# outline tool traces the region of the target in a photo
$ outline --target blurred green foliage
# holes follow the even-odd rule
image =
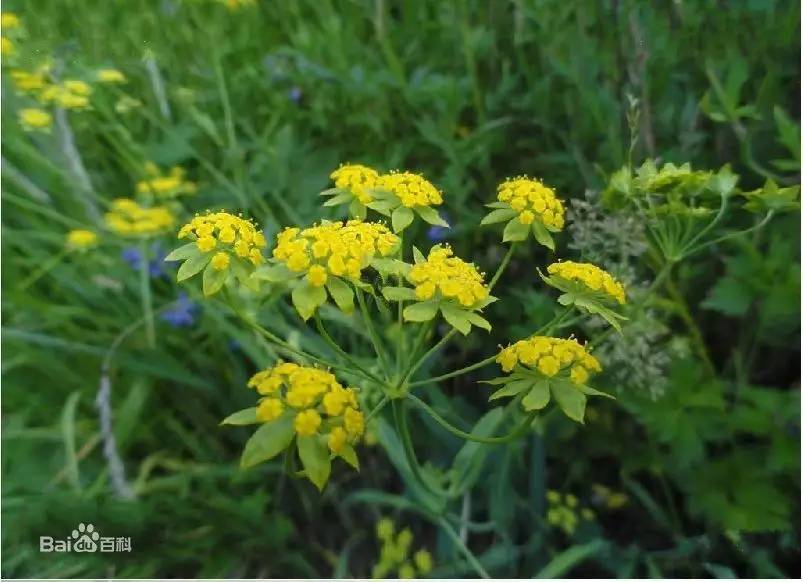
[[[772,180],[781,188],[799,183],[799,3],[784,1],[642,3],[634,0],[449,2],[361,0],[260,1],[234,9],[214,0],[4,2],[25,25],[13,66],[32,68],[51,56],[61,74],[89,81],[97,67],[118,67],[129,80],[124,86],[95,88],[91,110],[69,114],[76,145],[93,183],[92,201],[103,209],[113,197],[130,195],[149,160],[164,168],[179,163],[200,186],[184,215],[210,207],[241,210],[265,225],[269,238],[284,224],[307,224],[319,215],[319,191],[327,187],[329,174],[342,160],[421,171],[446,192],[445,210],[453,229],[439,235],[490,272],[504,252],[494,232],[476,227],[499,180],[524,173],[543,177],[565,200],[603,189],[618,168],[650,158],[713,170],[729,162],[746,192]],[[227,312],[203,302],[188,327],[176,328],[157,313],[157,349],[150,348],[140,327],[126,337],[112,359],[114,434],[136,499],[120,500],[113,494],[95,405],[102,360],[117,337],[141,317],[138,274],[121,256],[127,244],[107,235],[98,249],[53,262],[69,229],[94,226],[58,139],[22,131],[15,115],[31,101],[15,92],[3,60],[3,346],[2,572],[5,577],[368,576],[379,551],[371,532],[379,516],[396,513],[434,555],[433,577],[474,575],[442,530],[417,513],[398,447],[380,423],[374,428],[379,445],[361,447],[362,473],[336,472],[323,494],[283,474],[279,462],[242,472],[236,463],[247,431],[217,426],[221,417],[252,404],[244,383],[254,370],[273,362],[276,354]],[[493,576],[795,577],[800,571],[800,220],[796,210],[776,218],[769,228],[707,248],[680,268],[666,291],[680,312],[662,312],[659,349],[671,352],[660,397],[603,376],[599,388],[616,392],[618,401],[595,402],[585,427],[546,413],[528,439],[467,457],[463,510],[472,519],[455,524]],[[491,337],[475,332],[431,364],[445,371],[482,357],[551,318],[550,303],[533,270],[555,256],[535,247],[517,254],[504,278],[514,297],[489,308],[496,322]],[[488,408],[478,374],[427,388],[427,399],[451,422],[468,429]],[[78,522],[92,522],[105,535],[131,536],[132,554],[39,554],[38,536],[66,537]],[[547,488],[573,494],[597,513],[569,535],[547,522]],[[281,301],[269,305],[271,324],[293,342],[324,351]],[[427,430],[414,436],[429,458],[451,458],[462,445],[427,419]],[[151,282],[156,310],[170,310],[179,293],[170,266]],[[627,495],[627,504],[613,508],[592,484]],[[635,150],[630,153],[631,98],[639,111]],[[711,374],[688,343],[703,344],[717,375]],[[167,99],[161,105],[152,74],[162,77]],[[358,337],[365,332],[348,319],[332,313]],[[48,269],[25,289],[20,284],[45,265]],[[426,245],[428,233],[420,227],[411,235]],[[639,264],[640,281],[651,276],[645,264]],[[568,232],[557,243],[566,250]]]

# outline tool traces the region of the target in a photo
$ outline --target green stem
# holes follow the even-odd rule
[[[685,256],[689,249],[693,247],[695,243],[699,240],[720,222],[726,210],[728,197],[721,195],[721,201],[719,209],[712,221],[710,222],[695,235],[685,246],[681,254]]]
[[[52,269],[59,263],[61,262],[68,253],[69,249],[65,248],[55,255],[48,261],[21,283],[16,290],[18,292],[23,292],[29,287]]]
[[[364,375],[372,379],[376,382],[383,386],[385,385],[384,381],[365,369],[353,358],[346,352],[333,340],[328,332],[325,328],[323,323],[317,311],[316,311],[314,315],[316,326],[320,335],[332,349],[346,361],[352,365]]]
[[[488,285],[489,292],[496,284],[508,265],[512,257],[514,251],[517,245],[517,242],[512,242],[507,252]]]
[[[156,339],[153,312],[152,299],[149,271],[149,261],[147,244],[143,241],[140,245],[140,262],[139,266],[140,278],[139,282],[142,307],[145,323],[147,340],[150,348],[154,348],[156,344]]]
[[[368,335],[386,378],[388,377],[388,363],[378,335],[375,329],[361,289],[356,288],[356,294],[362,317],[368,331]]]
[[[377,415],[390,401],[390,399],[386,394],[380,401],[375,408],[371,410],[369,414],[366,416],[364,421],[365,425]]]
[[[518,425],[509,433],[503,436],[495,437],[480,437],[464,431],[456,427],[450,423],[441,416],[431,407],[418,397],[408,393],[407,398],[417,406],[423,410],[428,414],[440,425],[449,432],[462,439],[483,444],[504,444],[514,441],[527,432],[538,412],[530,412],[523,422]]]
[[[401,439],[406,459],[413,475],[417,482],[425,489],[434,495],[441,498],[446,496],[446,492],[439,488],[434,486],[424,479],[414,449],[407,425],[405,402],[402,400],[394,399],[391,404],[392,406],[395,428]]]
[[[399,383],[399,386],[403,385],[407,379],[413,376],[414,374],[427,359],[447,343],[458,331],[454,328],[453,328],[445,335],[433,346],[424,354],[421,357],[416,363],[409,367],[407,371],[403,376]]]
[[[442,518],[438,520],[439,526],[443,529],[452,540],[478,574],[483,578],[490,578],[490,576],[480,563],[477,558],[465,544],[446,519]]]
[[[408,385],[411,387],[437,382],[454,377],[462,375],[483,367],[494,362],[498,356],[495,354],[487,358],[469,366],[438,376],[418,381],[412,382]]]
[[[774,210],[769,210],[763,219],[751,227],[746,229],[729,233],[701,244],[687,251],[685,256],[687,257],[698,252],[703,249],[720,242],[745,235],[755,231],[763,227],[771,220],[774,215]]]

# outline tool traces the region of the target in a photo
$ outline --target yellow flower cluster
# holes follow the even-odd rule
[[[97,71],[96,75],[99,82],[109,84],[117,84],[126,82],[126,78],[122,72],[116,69],[107,68],[109,69],[101,69]]]
[[[407,277],[410,282],[416,285],[415,292],[418,299],[423,301],[432,298],[438,290],[444,298],[457,299],[462,306],[471,307],[488,298],[489,291],[483,280],[483,275],[479,273],[474,265],[454,256],[451,249],[445,246],[436,246],[431,249],[426,261],[414,265],[410,270]]]
[[[40,130],[47,130],[52,124],[52,115],[43,109],[35,108],[25,108],[19,111],[19,120],[24,129],[29,131]]]
[[[83,229],[70,230],[67,236],[67,246],[72,249],[86,249],[96,245],[98,240],[98,236],[94,231]]]
[[[81,109],[89,107],[89,97],[92,93],[92,89],[90,85],[83,81],[71,79],[67,79],[60,83],[45,86],[39,93],[38,97],[41,102],[47,104],[53,103],[59,107],[66,109]]]
[[[154,235],[171,228],[176,220],[169,208],[163,206],[149,207],[143,207],[134,200],[127,198],[119,198],[112,202],[111,211],[105,215],[105,220],[110,229],[119,235],[147,236]]]
[[[622,304],[626,303],[624,286],[606,271],[590,263],[577,263],[570,260],[551,264],[547,268],[548,274],[570,281],[576,281],[593,291],[605,293],[618,303]]]
[[[365,424],[354,388],[344,388],[330,372],[293,363],[280,363],[257,373],[249,380],[248,385],[263,396],[257,407],[257,419],[263,422],[270,422],[281,416],[288,407],[295,415],[293,423],[296,433],[301,436],[311,436],[319,433],[327,435],[328,448],[334,453],[340,453],[347,443],[355,443],[364,432]]]
[[[367,190],[374,187],[379,176],[377,171],[367,166],[356,164],[343,165],[333,172],[330,177],[334,182],[336,188],[349,191],[361,204],[368,204],[373,200],[373,196]]]
[[[412,555],[412,562],[409,555],[413,539],[412,531],[407,527],[395,535],[395,524],[388,518],[382,518],[376,524],[376,535],[381,544],[379,561],[374,566],[372,572],[372,579],[387,578],[391,572],[396,571],[399,579],[408,579],[426,576],[433,568],[433,561],[430,552],[424,549],[420,549]]]
[[[393,172],[379,176],[376,181],[375,188],[390,191],[399,198],[403,206],[408,207],[440,205],[443,201],[441,193],[433,184],[420,175],[409,172]]]
[[[327,282],[328,274],[358,279],[362,271],[376,255],[387,256],[395,252],[400,240],[383,225],[359,220],[351,220],[345,223],[337,222],[323,222],[319,225],[302,230],[296,227],[287,228],[277,235],[277,245],[273,251],[273,256],[293,272],[306,272],[309,283],[314,286],[321,287]]]
[[[510,372],[519,364],[538,371],[543,375],[551,377],[556,375],[565,369],[569,369],[569,379],[576,384],[585,384],[591,372],[601,372],[601,367],[597,359],[590,354],[585,347],[573,339],[565,339],[542,336],[533,336],[525,340],[521,340],[501,350],[496,360],[505,372]]]
[[[591,509],[587,508],[578,509],[579,502],[576,496],[570,493],[562,495],[558,492],[553,490],[549,490],[546,495],[549,506],[546,517],[548,523],[564,531],[567,535],[571,535],[575,532],[580,518],[589,521],[595,519],[595,514]]]
[[[9,12],[2,12],[1,21],[3,32],[14,30],[21,26],[21,22],[19,18],[15,13]],[[2,55],[9,56],[15,52],[15,49],[13,41],[5,36],[2,36]]]
[[[33,72],[17,69],[11,71],[10,74],[15,88],[22,93],[35,93],[45,88],[47,84],[47,68],[41,68]]]
[[[504,181],[498,187],[497,199],[507,204],[518,213],[519,221],[524,224],[530,224],[537,219],[546,226],[560,231],[564,225],[564,207],[552,188],[546,186],[539,180],[522,176]]]
[[[266,241],[264,236],[251,221],[226,212],[208,213],[204,215],[198,215],[180,229],[178,235],[179,240],[190,236],[195,237],[197,248],[204,253],[219,249],[212,259],[213,269],[222,270],[228,267],[230,260],[229,253],[233,252],[237,256],[248,260],[255,265],[261,264],[264,259],[261,249],[266,247]]]
[[[146,172],[150,177],[138,182],[136,187],[139,194],[151,194],[163,197],[174,196],[181,194],[192,194],[196,192],[197,188],[194,183],[185,179],[185,170],[179,166],[175,166],[170,169],[169,173],[162,173],[156,165],[152,163],[148,163],[145,167]]]

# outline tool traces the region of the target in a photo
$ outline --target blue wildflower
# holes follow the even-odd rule
[[[288,96],[291,101],[297,104],[301,101],[303,94],[301,88],[297,86],[293,86],[288,92]]]
[[[150,254],[153,258],[149,259],[148,264],[148,271],[151,278],[157,278],[164,275],[164,259],[167,255],[161,244],[158,242],[151,246]],[[122,251],[121,256],[124,262],[128,263],[133,270],[139,270],[143,259],[141,250],[136,247],[127,247]]]
[[[447,238],[449,229],[445,227],[433,225],[428,230],[427,235],[430,241],[434,242],[438,242],[443,240]],[[451,224],[449,216],[444,212],[443,217],[446,222]]]
[[[186,293],[181,292],[172,308],[161,313],[160,318],[170,325],[177,328],[188,327],[194,325],[199,308],[198,304],[189,299]]]

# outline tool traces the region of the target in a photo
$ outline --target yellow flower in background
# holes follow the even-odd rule
[[[0,51],[3,56],[10,56],[15,52],[15,48],[13,42],[9,39],[4,36],[0,38]]]
[[[442,194],[433,184],[420,175],[409,172],[393,172],[379,176],[375,183],[376,188],[388,191],[398,197],[402,205],[409,208],[435,206],[440,205],[443,201]]]
[[[523,176],[504,181],[498,186],[497,199],[518,213],[518,218],[522,224],[531,224],[536,220],[555,232],[563,229],[565,220],[564,216],[565,212],[564,207],[552,188],[546,186],[539,180]]]
[[[454,256],[450,248],[443,246],[436,246],[431,249],[426,261],[418,263],[412,267],[407,275],[407,279],[415,285],[416,298],[422,301],[427,300],[439,293],[445,298],[457,300],[464,307],[472,307],[485,300],[489,297],[489,291],[483,280],[483,276],[474,265]]]
[[[107,68],[109,69],[101,69],[97,71],[97,80],[102,83],[110,84],[114,84],[125,83],[127,79],[124,74],[120,71],[116,69]]]
[[[138,194],[152,194],[161,197],[172,197],[184,194],[194,194],[197,190],[195,183],[185,179],[186,172],[183,168],[176,166],[172,167],[168,173],[162,173],[154,163],[149,163],[145,165],[145,170],[149,177],[138,182],[136,187]]]
[[[143,207],[134,200],[127,198],[117,198],[112,203],[111,210],[105,216],[106,225],[114,232],[123,236],[137,236],[141,237],[159,234],[173,227],[175,219],[172,213],[168,208],[163,206],[151,207]]]
[[[98,241],[98,236],[94,231],[83,229],[70,230],[67,236],[67,246],[72,249],[83,250],[95,246]]]
[[[551,264],[546,268],[549,275],[560,278],[566,281],[572,281],[580,283],[590,291],[604,294],[621,305],[626,302],[624,286],[606,271],[590,263],[577,263],[570,260]]]
[[[35,108],[26,108],[19,111],[19,120],[24,129],[29,130],[44,130],[50,128],[53,122],[52,115],[43,109]]]
[[[213,267],[220,270],[227,267],[229,262],[224,263],[223,255],[229,258],[238,257],[248,261],[253,265],[257,265],[263,262],[264,258],[261,251],[267,244],[264,236],[251,221],[226,212],[210,212],[203,215],[198,215],[180,229],[178,235],[179,239],[190,237],[195,240],[196,246],[203,252],[218,251],[213,260]]]
[[[41,71],[32,72],[16,69],[10,72],[15,89],[22,93],[35,93],[45,88],[47,82],[45,74]]]
[[[349,192],[362,204],[368,204],[373,200],[373,196],[367,191],[375,186],[379,175],[377,171],[367,166],[356,164],[347,164],[340,167],[329,176],[334,182],[336,188]]]
[[[68,79],[63,81],[62,85],[65,90],[75,95],[80,96],[87,97],[91,94],[92,90],[91,86],[87,83],[80,80]]]
[[[3,29],[14,29],[18,28],[22,24],[19,18],[14,12],[9,12],[3,11],[0,22]]]
[[[601,371],[601,367],[597,359],[589,353],[585,347],[573,339],[564,339],[545,336],[533,336],[525,340],[521,340],[503,349],[496,358],[496,362],[500,364],[504,372],[511,372],[518,365],[537,371],[545,376],[552,377],[567,370],[571,382],[577,384],[585,384],[590,374]]]
[[[388,578],[395,570],[398,578],[408,579],[426,576],[433,569],[433,560],[430,552],[422,548],[417,551],[410,557],[410,551],[414,540],[412,532],[409,528],[405,528],[395,535],[395,524],[388,518],[382,518],[377,523],[375,529],[377,538],[380,543],[380,551],[379,560],[374,565],[372,571],[372,578]]]
[[[381,224],[352,220],[347,222],[323,222],[319,225],[302,230],[295,227],[285,229],[277,235],[277,244],[273,251],[273,256],[277,261],[286,265],[289,270],[298,273],[307,273],[310,284],[321,286],[329,275],[354,279],[359,279],[362,272],[376,256],[387,256],[397,251],[399,239]]]
[[[256,0],[219,0],[224,3],[229,10],[237,10],[241,8],[252,6],[256,6]]]
[[[54,104],[65,109],[83,109],[89,107],[89,96],[92,91],[91,86],[83,81],[78,80],[68,79],[59,84],[45,86],[39,94],[39,99],[42,103],[49,104]]]

